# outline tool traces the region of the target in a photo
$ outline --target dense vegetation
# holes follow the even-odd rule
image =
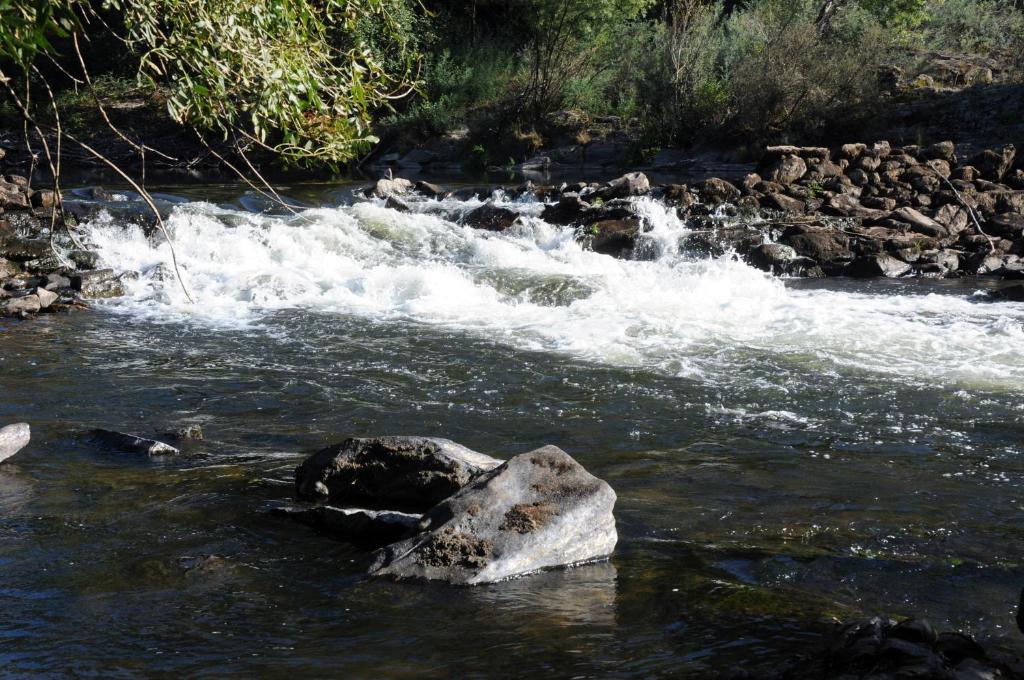
[[[418,39],[425,54],[423,96],[391,119],[405,134],[432,135],[468,123],[471,134],[485,140],[504,128],[526,135],[543,130],[543,112],[573,108],[592,118],[611,115],[637,124],[641,138],[653,146],[690,144],[697,140],[758,141],[814,137],[827,124],[853,123],[872,114],[880,99],[879,67],[892,63],[912,74],[923,54],[929,51],[973,54],[993,59],[1018,79],[1024,66],[1024,6],[1011,0],[852,0],[827,3],[821,0],[667,0],[663,2],[596,3],[581,0],[477,1],[468,10],[463,2],[430,2],[433,18]],[[823,20],[824,4],[836,11]],[[559,11],[570,19],[558,24]],[[536,55],[546,55],[542,69]]]
[[[145,89],[160,101],[172,119],[205,135],[249,149],[263,148],[292,163],[338,164],[365,152],[381,128],[411,143],[462,128],[469,140],[514,139],[526,147],[545,144],[545,122],[552,112],[570,110],[587,121],[604,117],[630,128],[640,146],[814,139],[828,126],[851,124],[872,114],[880,104],[880,67],[893,65],[915,75],[915,61],[930,51],[969,53],[992,59],[1011,80],[1024,72],[1024,8],[1019,0],[474,0],[216,0],[59,0],[0,0],[0,81],[6,90],[0,120],[8,125],[28,111],[35,121],[53,125],[53,111]],[[74,114],[65,123],[75,132]]]

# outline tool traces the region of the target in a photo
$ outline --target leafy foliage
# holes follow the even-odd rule
[[[238,135],[271,149],[289,161],[345,162],[377,140],[369,131],[374,113],[411,89],[413,62],[389,0],[274,0],[114,0],[124,10],[127,43],[141,52],[141,75],[162,84],[168,89],[167,106],[172,118],[183,123],[229,135]],[[396,74],[387,71],[362,36],[360,23],[368,18],[376,19],[404,62],[404,69]]]

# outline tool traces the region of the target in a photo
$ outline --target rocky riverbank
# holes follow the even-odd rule
[[[97,256],[80,245],[72,234],[71,227],[73,220],[62,211],[55,209],[56,196],[52,190],[30,188],[26,178],[15,175],[0,176],[0,317],[24,318],[37,313],[50,313],[84,308],[91,299],[114,297],[123,295],[122,276],[109,269],[97,268]]]
[[[548,204],[540,216],[549,223],[575,227],[579,241],[596,251],[619,257],[645,257],[643,235],[650,227],[632,199],[648,195],[669,205],[693,228],[683,247],[715,256],[732,251],[755,267],[786,276],[919,277],[943,278],[979,275],[1010,279],[1024,279],[1024,155],[1010,144],[960,159],[953,141],[924,146],[895,147],[883,142],[845,144],[837,149],[785,146],[767,147],[756,172],[735,181],[713,177],[691,184],[652,185],[646,174],[632,173],[606,183],[582,183],[548,186],[527,184],[512,191],[516,194],[531,193]],[[387,178],[366,190],[366,196],[386,199],[395,209],[404,209],[403,201],[415,196],[434,198],[448,194],[432,184]],[[496,232],[511,228],[520,217],[516,211],[488,203],[464,216],[464,224]],[[490,191],[462,190],[452,193],[456,198],[487,197]]]
[[[838,148],[781,146],[767,148],[755,172],[733,180],[713,177],[690,183],[652,184],[647,176],[637,171],[605,183],[445,188],[428,182],[389,177],[355,193],[354,200],[378,200],[396,211],[425,210],[473,228],[495,232],[512,229],[527,216],[518,206],[495,198],[529,199],[544,206],[531,212],[550,224],[573,228],[578,241],[586,248],[615,257],[640,259],[656,256],[646,235],[653,227],[637,198],[650,197],[673,211],[689,228],[679,247],[700,256],[733,253],[751,265],[774,274],[793,277],[912,277],[945,278],[981,276],[1010,281],[1024,278],[1024,154],[1010,144],[962,158],[951,140],[927,146],[896,147],[883,142],[845,144]],[[31,190],[25,178],[7,174],[0,187],[0,316],[17,317],[81,307],[90,299],[122,295],[124,277],[132,275],[98,267],[98,258],[75,237],[75,216],[88,218],[103,209],[129,205],[126,221],[147,227],[144,206],[131,207],[132,201],[111,202],[112,196],[100,188],[78,191],[62,210],[53,210],[56,198],[52,190]],[[1024,300],[1024,285],[1003,287],[996,295],[1011,300]],[[463,201],[485,201],[470,210]]]

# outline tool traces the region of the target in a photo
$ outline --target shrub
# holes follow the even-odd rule
[[[995,58],[1018,70],[1024,68],[1024,10],[1014,7],[1012,3],[995,0],[933,0],[928,6],[927,18],[921,26],[919,44],[930,49],[979,54]]]

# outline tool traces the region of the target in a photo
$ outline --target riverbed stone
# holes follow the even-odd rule
[[[500,232],[508,229],[519,220],[519,214],[510,209],[495,205],[491,200],[468,212],[463,219],[464,224],[475,229]]]
[[[33,291],[39,302],[40,309],[46,309],[48,308],[59,299],[59,295],[51,291],[41,287],[38,287]]]
[[[31,429],[28,423],[16,423],[0,428],[0,463],[11,457],[26,446],[30,441]]]
[[[613,552],[617,539],[613,511],[616,495],[609,485],[586,471],[578,462],[556,446],[546,446],[510,459],[428,511],[420,522],[422,533],[376,551],[368,573],[406,578],[422,578],[469,585],[494,582],[542,570],[605,558]]]
[[[374,510],[362,508],[344,508],[326,505],[312,507],[292,506],[275,507],[270,510],[272,514],[296,521],[339,539],[351,542],[379,546],[403,539],[415,533],[421,517],[420,513],[409,513],[387,510]]]
[[[640,172],[632,172],[610,181],[603,187],[597,191],[597,195],[606,200],[644,195],[650,192],[650,183],[646,175]]]
[[[740,197],[741,193],[734,185],[727,181],[720,178],[712,177],[695,184],[694,187],[698,195],[705,204],[712,205],[717,205],[734,201]]]
[[[305,460],[296,470],[296,492],[299,498],[321,500],[342,507],[356,505],[377,509],[424,511],[456,492],[480,475],[500,465],[502,461],[469,449],[447,439],[415,436],[385,436],[368,438],[351,438],[323,449]]]
[[[41,307],[40,301],[38,296],[33,294],[18,296],[0,301],[0,317],[23,317],[29,314],[33,314],[40,311]]]
[[[907,206],[895,210],[892,214],[892,217],[900,221],[908,223],[913,231],[927,235],[940,238],[948,235],[947,230],[939,223],[915,209]]]
[[[124,295],[124,289],[120,279],[111,268],[77,272],[70,277],[72,287],[81,293],[82,297],[93,298],[109,298]]]
[[[807,171],[807,164],[803,159],[795,155],[788,155],[780,158],[765,169],[761,174],[765,180],[782,184],[791,184],[802,178]]]
[[[178,449],[163,442],[145,438],[130,434],[101,428],[91,430],[93,440],[112,449],[151,456],[179,454]]]
[[[848,274],[857,277],[876,277],[897,278],[909,274],[913,266],[891,255],[885,254],[861,256],[853,261],[848,269]]]

